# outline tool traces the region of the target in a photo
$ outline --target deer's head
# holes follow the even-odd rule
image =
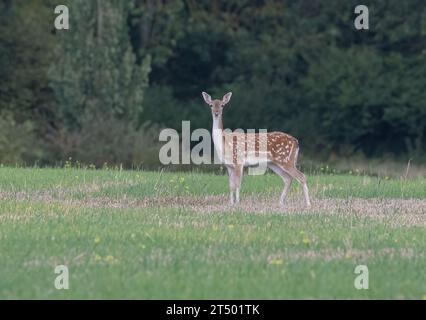
[[[204,100],[211,108],[213,118],[217,119],[221,117],[223,108],[230,100],[233,92],[229,92],[223,96],[222,100],[216,99],[217,100],[212,100],[210,95],[205,92],[202,92],[202,97],[203,95]]]

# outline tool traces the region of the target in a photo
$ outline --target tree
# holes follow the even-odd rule
[[[12,112],[17,122],[23,122],[29,119],[33,120],[34,116],[45,103],[44,98],[48,83],[46,72],[51,60],[52,36],[49,15],[49,1],[38,0],[32,1],[18,0],[16,1],[0,1],[0,111]]]
[[[143,94],[148,84],[148,75],[150,71],[150,56],[145,57],[140,65],[138,64],[131,44],[127,20],[133,2],[116,0],[96,1],[74,0],[68,3],[70,14],[70,30],[57,32],[56,60],[49,72],[50,84],[54,91],[58,104],[58,112],[68,129],[78,129],[81,124],[83,116],[88,113],[108,114],[121,119],[125,119],[137,126],[138,117],[142,110]]]

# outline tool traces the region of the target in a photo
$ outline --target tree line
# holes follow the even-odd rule
[[[354,29],[354,9],[358,1],[324,0],[212,0],[90,0],[61,1],[70,10],[70,30],[54,30],[56,0],[0,0],[0,162],[53,165],[71,158],[83,162],[97,165],[122,163],[127,166],[153,164],[158,160],[158,129],[164,127],[180,129],[182,120],[191,120],[191,128],[200,127],[210,128],[211,113],[201,100],[201,91],[207,91],[215,97],[221,97],[225,92],[233,91],[233,99],[224,112],[225,128],[264,128],[288,132],[298,138],[304,154],[310,158],[329,159],[359,155],[366,157],[425,158],[426,135],[426,3],[421,0],[379,0],[367,3],[370,15],[370,30]]]

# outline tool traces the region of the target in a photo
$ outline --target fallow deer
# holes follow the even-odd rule
[[[239,193],[243,174],[243,167],[264,164],[283,179],[284,187],[283,191],[280,197],[280,204],[283,205],[287,195],[293,178],[297,180],[302,186],[306,204],[309,208],[310,204],[309,193],[305,175],[296,168],[299,150],[299,144],[297,139],[288,134],[281,132],[272,132],[264,134],[258,133],[227,132],[223,130],[223,125],[222,114],[224,106],[231,100],[232,92],[226,93],[222,99],[212,100],[211,96],[205,92],[201,92],[204,100],[211,108],[213,123],[213,127],[212,132],[215,149],[221,163],[225,165],[228,171],[229,176],[230,198],[231,204],[238,203],[240,199]]]

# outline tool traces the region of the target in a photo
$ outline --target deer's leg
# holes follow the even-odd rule
[[[243,166],[241,165],[236,165],[233,167],[227,167],[228,169],[229,176],[230,198],[230,202],[231,204],[238,203],[240,199],[240,195],[239,195],[242,177],[243,175]]]
[[[275,164],[269,162],[268,166],[272,171],[278,175],[283,179],[284,187],[283,191],[280,197],[280,204],[284,206],[284,203],[291,185],[292,179],[291,175],[289,174],[279,166]]]
[[[293,176],[302,186],[305,200],[307,206],[310,207],[311,205],[309,194],[308,185],[307,187],[306,179],[305,175],[296,168],[294,167],[288,169],[289,174]]]
[[[235,199],[236,203],[239,203],[240,201],[240,191],[241,183],[243,175],[243,166],[241,165],[237,166],[236,166],[234,170],[236,176],[235,179],[236,186]]]
[[[229,176],[229,180],[230,198],[230,204],[234,204],[235,203],[235,199],[234,196],[236,187],[235,182],[235,169],[232,167],[227,167]]]
[[[284,175],[282,176],[285,186],[280,198],[280,204],[283,205],[284,205],[285,201],[286,198],[290,188],[292,181],[292,177],[289,175],[284,173]]]

